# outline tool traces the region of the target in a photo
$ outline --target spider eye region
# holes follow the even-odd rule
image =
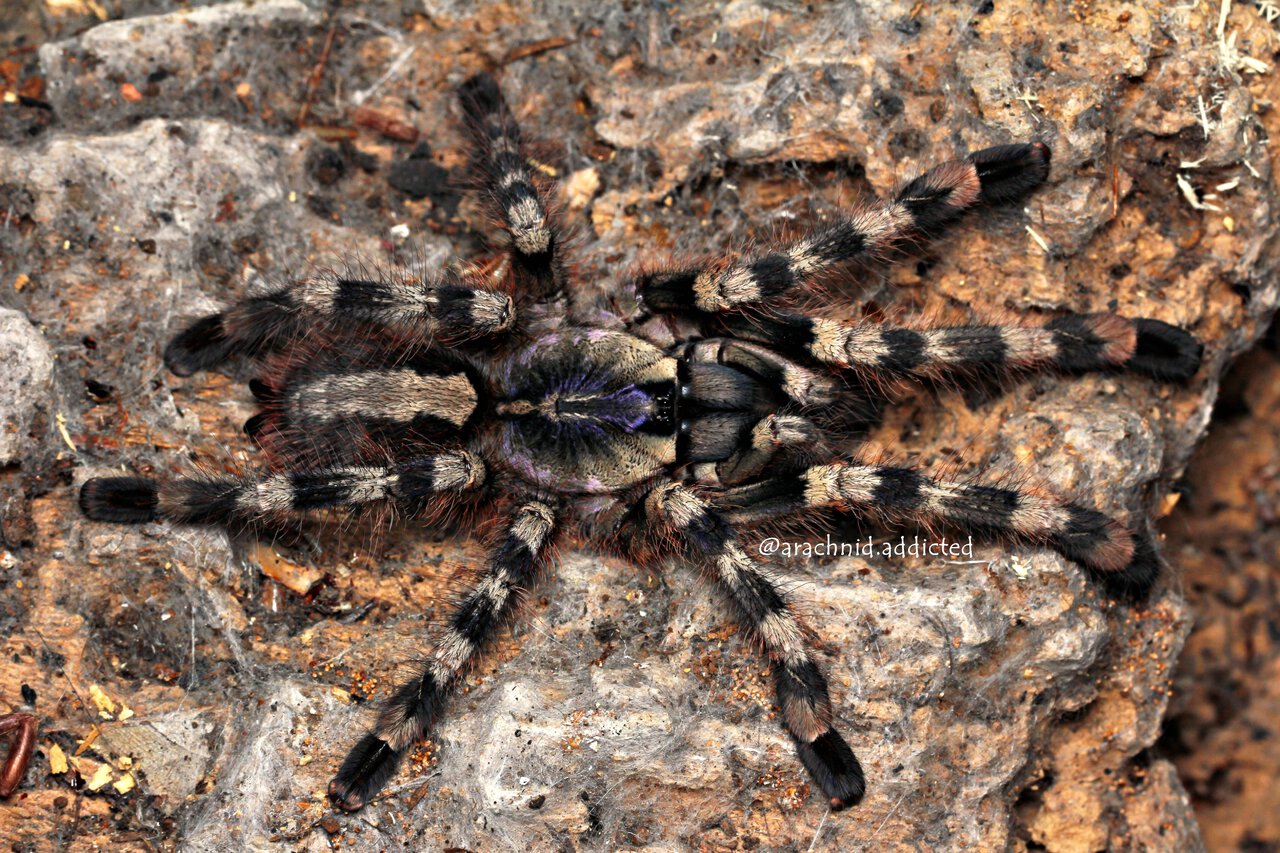
[[[540,486],[569,493],[608,493],[647,479],[675,460],[677,411],[676,361],[647,342],[626,334],[594,329],[570,329],[547,334],[511,358],[503,371],[503,387],[494,408],[499,421],[499,442],[509,465],[520,477]]]

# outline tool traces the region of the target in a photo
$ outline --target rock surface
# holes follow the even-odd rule
[[[437,735],[392,782],[390,795],[353,817],[330,812],[322,789],[366,714],[354,704],[385,693],[397,662],[420,650],[444,607],[457,569],[482,557],[465,536],[434,540],[412,530],[327,529],[310,563],[213,532],[149,525],[131,529],[83,522],[74,505],[79,482],[115,470],[165,476],[199,463],[252,469],[255,460],[238,428],[253,409],[244,386],[217,374],[178,379],[162,370],[161,347],[186,321],[237,295],[246,280],[354,255],[385,263],[406,227],[428,262],[482,253],[488,226],[481,206],[459,195],[468,157],[451,91],[474,70],[496,68],[529,136],[551,141],[538,158],[563,176],[582,280],[602,295],[639,263],[722,248],[810,224],[955,152],[1034,136],[1055,150],[1051,183],[1020,209],[991,212],[894,270],[868,270],[835,295],[843,308],[955,320],[1020,312],[1117,310],[1191,327],[1208,345],[1205,368],[1185,389],[1125,376],[1029,377],[994,395],[947,388],[911,389],[868,441],[932,469],[1032,479],[1115,514],[1158,514],[1206,426],[1222,370],[1257,336],[1275,305],[1275,181],[1266,142],[1275,124],[1277,32],[1255,7],[1237,3],[1221,26],[1217,8],[1151,2],[837,3],[812,12],[787,4],[340,3],[324,8],[271,0],[91,24],[97,3],[56,3],[62,17],[12,17],[33,30],[1,66],[0,133],[0,302],[28,317],[56,355],[50,385],[14,397],[37,411],[4,478],[0,701],[41,715],[39,752],[0,829],[15,850],[134,844],[192,849],[1004,850],[1197,849],[1201,836],[1172,765],[1152,755],[1190,615],[1174,571],[1143,608],[1108,607],[1075,566],[1046,551],[979,546],[972,561],[849,557],[785,562],[827,646],[839,717],[872,780],[866,801],[846,814],[827,814],[775,722],[766,670],[685,567],[635,566],[572,547],[520,626],[471,678]],[[417,129],[425,148],[355,120],[360,105]],[[56,774],[55,747],[75,760]]]
[[[1225,379],[1217,424],[1189,466],[1187,493],[1169,520],[1171,558],[1183,568],[1185,590],[1196,614],[1196,624],[1180,660],[1173,685],[1174,694],[1160,747],[1174,758],[1195,805],[1210,850],[1272,849],[1280,846],[1280,794],[1271,780],[1280,761],[1280,610],[1280,416],[1280,327],[1274,326],[1266,342],[1238,362]]]
[[[48,406],[52,389],[53,359],[45,339],[22,313],[9,309],[0,309],[0,361],[5,367],[0,376],[0,466],[17,462],[28,446],[39,441],[36,419]]]

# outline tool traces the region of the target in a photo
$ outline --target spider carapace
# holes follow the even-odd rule
[[[329,797],[341,809],[360,809],[385,783],[406,751],[435,727],[448,696],[504,624],[551,555],[551,546],[571,533],[644,562],[676,556],[698,565],[769,660],[782,724],[831,808],[850,806],[864,794],[864,772],[836,726],[824,668],[785,584],[745,543],[775,525],[828,523],[846,512],[1052,547],[1081,565],[1110,591],[1141,596],[1157,578],[1159,561],[1143,524],[1129,525],[1042,491],[934,478],[910,468],[859,460],[845,414],[876,381],[1031,371],[1133,370],[1162,381],[1185,381],[1198,370],[1202,347],[1189,333],[1162,322],[1110,314],[1065,314],[1038,323],[896,326],[867,320],[847,322],[794,307],[855,260],[883,258],[902,245],[935,235],[969,208],[1018,200],[1048,179],[1051,153],[1042,143],[1002,145],[944,163],[909,182],[889,200],[861,205],[791,243],[638,275],[617,285],[638,298],[632,316],[617,316],[589,302],[567,264],[561,230],[494,79],[481,74],[463,84],[461,101],[481,159],[493,210],[509,239],[500,261],[474,273],[325,275],[255,290],[227,310],[195,322],[168,345],[165,362],[181,376],[242,356],[260,360],[260,378],[249,384],[262,409],[244,427],[264,452],[261,475],[90,479],[79,499],[86,516],[103,521],[274,527],[295,513],[321,509],[387,506],[432,521],[462,508],[497,520],[489,558],[478,568],[415,675],[392,694],[329,784]]]

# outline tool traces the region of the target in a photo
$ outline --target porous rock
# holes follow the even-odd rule
[[[48,344],[43,336],[22,313],[9,309],[0,309],[0,361],[5,367],[0,373],[0,465],[8,465],[21,460],[38,440],[31,432],[40,413],[48,413],[52,388],[53,358]]]

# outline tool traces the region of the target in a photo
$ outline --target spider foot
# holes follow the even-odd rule
[[[1204,350],[1203,344],[1183,329],[1154,319],[1142,318],[1133,321],[1137,336],[1134,353],[1126,365],[1129,369],[1162,381],[1184,381],[1189,379],[1199,370]]]
[[[264,431],[271,417],[269,413],[263,412],[259,412],[246,420],[243,425],[242,430],[246,436],[250,438],[257,446],[261,447],[264,437]]]
[[[469,119],[476,122],[482,121],[489,116],[505,112],[505,106],[503,97],[496,81],[492,75],[485,71],[471,76],[458,87],[458,96]]]
[[[227,336],[222,314],[215,314],[200,319],[173,338],[164,350],[164,362],[171,372],[179,376],[190,376],[196,372],[214,367],[228,360],[236,345]]]
[[[827,796],[832,810],[840,811],[859,802],[865,791],[865,779],[861,765],[844,739],[833,729],[829,729],[810,743],[806,743],[796,740],[798,756],[813,779]]]
[[[966,158],[974,165],[980,184],[980,196],[983,202],[999,204],[1015,200],[1042,184],[1048,176],[1051,159],[1050,148],[1041,142],[997,146],[974,152]]]
[[[1122,601],[1137,602],[1145,599],[1158,579],[1161,571],[1161,564],[1152,539],[1148,533],[1133,530],[1100,512],[1074,505],[1068,505],[1069,520],[1052,538],[1052,545],[1066,557],[1085,566],[1096,581],[1112,596]]]
[[[152,479],[134,477],[92,478],[83,484],[78,502],[82,511],[91,520],[116,523],[143,523],[155,520],[158,516],[158,494],[156,484]]]
[[[1160,576],[1162,565],[1150,534],[1135,533],[1133,539],[1133,554],[1129,562],[1121,572],[1098,572],[1093,574],[1108,594],[1119,601],[1137,604],[1146,598]]]
[[[350,751],[334,778],[330,781],[327,794],[331,803],[338,808],[350,812],[362,809],[396,771],[401,755],[388,744],[373,734],[366,734]]]

